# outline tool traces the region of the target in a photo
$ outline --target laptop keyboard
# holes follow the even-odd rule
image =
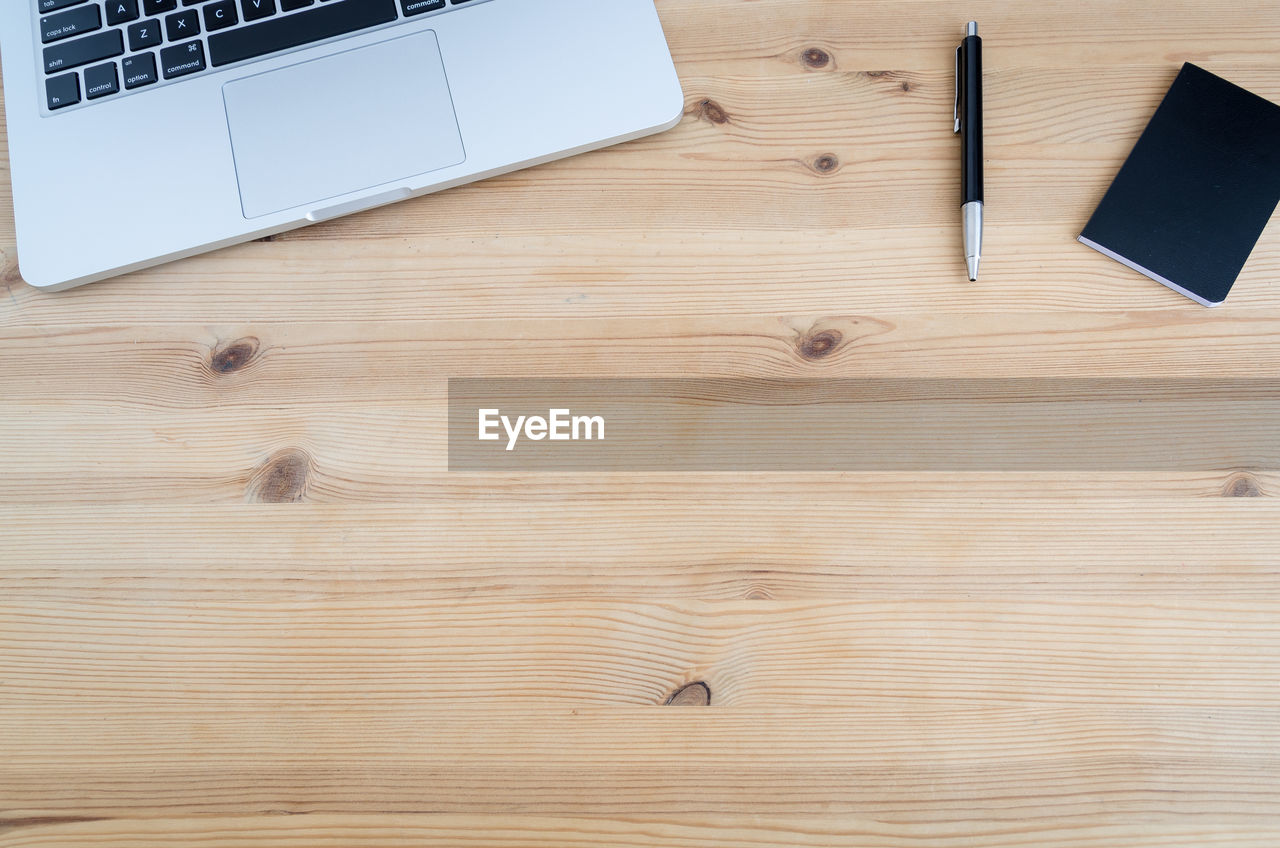
[[[45,80],[46,105],[51,112],[107,99],[155,86],[186,79],[206,71],[245,62],[400,21],[451,11],[466,4],[476,5],[486,0],[27,0],[36,3],[39,19],[40,56]]]

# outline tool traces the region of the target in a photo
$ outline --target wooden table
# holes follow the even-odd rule
[[[480,376],[975,377],[1280,375],[1280,227],[1271,226],[1226,306],[1207,311],[1073,242],[1184,59],[1280,101],[1280,15],[1274,2],[1047,2],[660,0],[688,100],[683,124],[659,137],[54,296],[19,281],[8,201],[0,225],[0,846],[660,846],[1273,846],[1280,843],[1280,515],[1276,470],[1229,467],[1185,473],[451,475],[445,456],[446,378]],[[987,46],[988,239],[981,283],[964,280],[957,211],[958,147],[951,131],[953,49],[968,18],[979,18]]]

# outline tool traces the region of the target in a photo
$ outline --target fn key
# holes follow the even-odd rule
[[[46,88],[48,107],[51,111],[77,104],[81,101],[81,96],[78,75],[74,72],[47,79]]]

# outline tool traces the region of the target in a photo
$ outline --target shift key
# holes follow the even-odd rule
[[[45,48],[43,52],[44,67],[47,74],[76,67],[121,55],[124,51],[123,39],[119,30],[109,30],[72,41],[58,43]]]

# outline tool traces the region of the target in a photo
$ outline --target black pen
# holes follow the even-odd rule
[[[984,212],[983,162],[982,45],[976,22],[968,22],[966,36],[956,51],[956,73],[955,132],[962,135],[962,215],[965,255],[970,280],[976,282],[982,251]]]

